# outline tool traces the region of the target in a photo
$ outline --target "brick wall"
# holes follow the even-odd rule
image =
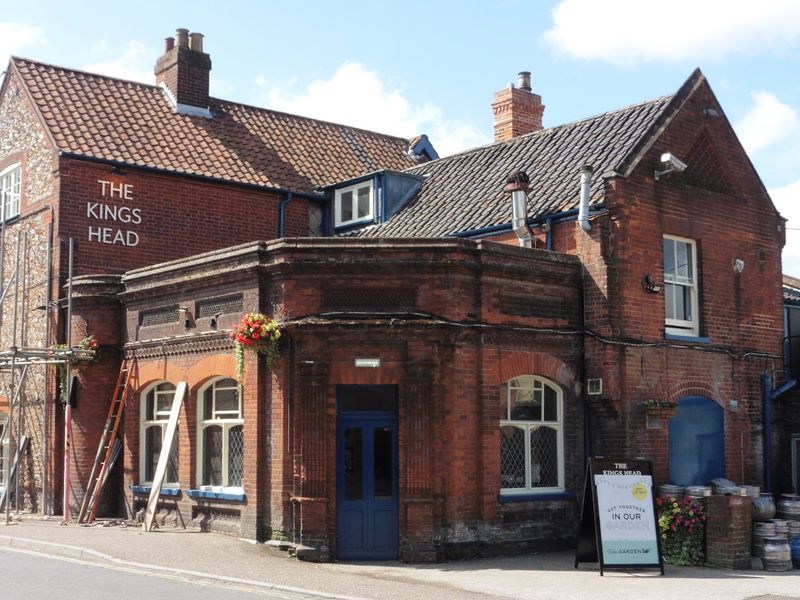
[[[706,547],[706,558],[709,566],[720,568],[735,569],[751,569],[752,519],[752,503],[750,497],[714,495],[706,498],[707,516]]]
[[[123,174],[113,173],[111,167],[70,159],[61,158],[59,235],[64,239],[75,238],[75,274],[100,273],[121,273],[134,268],[154,264],[256,240],[268,240],[278,237],[278,204],[283,196],[263,190],[214,183],[127,168]],[[286,236],[308,236],[308,208],[305,200],[296,197],[286,208]],[[66,270],[66,252],[62,248],[61,269]]]
[[[582,405],[577,394],[575,365],[581,345],[573,334],[536,333],[538,328],[573,330],[578,324],[579,263],[572,257],[468,241],[375,243],[369,240],[318,240],[223,252],[164,270],[140,271],[127,277],[128,335],[143,375],[140,387],[159,379],[186,380],[194,391],[209,377],[225,373],[222,331],[212,331],[202,319],[188,331],[180,323],[151,328],[138,328],[138,313],[158,303],[194,307],[203,298],[244,290],[244,312],[258,308],[289,320],[281,359],[273,371],[266,371],[249,352],[245,383],[246,503],[204,506],[184,497],[174,505],[183,515],[223,509],[235,514],[237,534],[249,537],[286,537],[305,544],[324,544],[336,549],[336,386],[343,384],[398,385],[400,436],[400,554],[408,561],[488,552],[498,547],[530,547],[554,536],[567,541],[574,533],[575,499],[569,495],[560,500],[499,503],[499,425],[506,381],[521,374],[536,374],[547,378],[563,390],[566,492],[578,493],[583,467]],[[190,393],[181,422],[181,488],[195,486],[195,397]],[[135,421],[126,421],[126,485],[138,482],[138,434]],[[531,298],[563,297],[563,305],[547,304],[545,310],[531,311],[508,295]],[[380,369],[356,369],[352,361],[359,356],[380,357]],[[398,310],[431,315],[421,320],[380,316]],[[220,329],[233,325],[222,317]]]
[[[781,339],[783,334],[780,255],[784,241],[783,224],[726,119],[709,115],[708,107],[722,115],[722,110],[705,82],[675,102],[680,108],[629,176],[606,179],[605,211],[591,219],[591,231],[585,232],[574,222],[556,223],[551,233],[554,250],[579,255],[584,266],[583,313],[587,331],[584,362],[585,378],[603,378],[603,396],[589,398],[594,455],[645,456],[653,461],[656,481],[668,481],[668,427],[647,430],[641,402],[652,397],[676,400],[697,394],[711,399],[724,408],[726,476],[742,483],[761,481],[762,436],[760,374],[779,372],[782,367]],[[648,292],[641,283],[647,274],[660,283],[664,279],[663,235],[685,237],[697,242],[700,322],[700,336],[708,339],[706,344],[665,340],[665,295]],[[690,165],[685,172],[668,174],[656,182],[653,172],[663,168],[658,158],[665,152],[672,152]],[[534,229],[535,246],[542,247],[546,241],[541,230]],[[746,262],[743,273],[734,273],[733,261],[738,258]],[[502,234],[497,240],[516,245],[513,234]]]

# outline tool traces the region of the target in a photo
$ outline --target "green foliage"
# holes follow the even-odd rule
[[[658,511],[658,524],[661,535],[662,551],[665,562],[669,564],[687,566],[703,565],[705,561],[705,539],[706,517],[702,504],[691,498],[678,499],[671,496],[665,499],[657,498],[656,502]]]

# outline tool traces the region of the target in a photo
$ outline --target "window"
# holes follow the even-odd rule
[[[335,225],[338,227],[365,221],[373,218],[372,182],[363,182],[352,186],[336,190],[335,195]]]
[[[564,490],[564,469],[562,395],[559,388],[538,377],[526,375],[511,379],[508,384],[506,413],[500,423],[501,493],[510,495],[524,493],[559,492]]]
[[[216,381],[204,389],[198,397],[199,435],[198,479],[202,489],[211,487],[242,488],[244,450],[243,427],[243,415],[240,390],[236,381],[232,379],[222,379]]]
[[[163,382],[152,386],[142,395],[140,415],[141,415],[140,436],[140,481],[143,485],[152,483],[159,459],[176,388],[172,383]],[[164,487],[178,487],[179,448],[177,430],[170,452],[164,483]]]
[[[696,260],[695,242],[691,240],[665,236],[663,241],[664,247],[664,273],[666,317],[666,333],[671,334],[689,336],[699,336],[699,327],[697,293]]]
[[[18,216],[20,211],[20,192],[21,168],[19,164],[11,166],[0,172],[0,213],[0,218],[5,221]]]
[[[10,464],[9,462],[10,434],[10,426],[8,423],[8,416],[4,413],[0,412],[0,493],[5,489],[8,480]]]

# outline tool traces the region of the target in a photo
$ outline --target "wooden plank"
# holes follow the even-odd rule
[[[22,435],[20,439],[13,463],[9,471],[9,476],[0,499],[0,509],[4,508],[5,503],[10,496],[11,488],[12,484],[17,476],[17,471],[20,458],[24,453],[27,447],[29,440],[28,436]]]
[[[176,389],[165,434],[163,440],[155,474],[145,513],[143,527],[146,532],[151,531],[156,508],[158,500],[166,473],[172,446],[177,428],[178,420],[184,397],[188,386],[187,382],[183,381],[179,383]]]

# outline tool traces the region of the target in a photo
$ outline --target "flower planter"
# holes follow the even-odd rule
[[[661,408],[654,407],[650,408],[646,408],[646,413],[649,418],[654,419],[669,419],[673,417],[676,412],[676,408]]]

